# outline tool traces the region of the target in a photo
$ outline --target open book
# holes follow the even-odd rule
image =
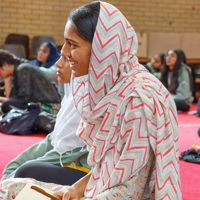
[[[54,191],[45,188],[32,183],[28,183],[21,191],[16,197],[15,200],[49,200],[53,199],[57,200],[57,198],[52,198],[50,197],[54,192]],[[46,193],[45,194],[47,195],[45,195],[40,192]],[[50,196],[48,197],[49,196],[45,196],[48,195]]]

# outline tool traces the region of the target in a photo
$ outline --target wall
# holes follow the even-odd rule
[[[36,35],[45,35],[54,37],[57,45],[63,45],[63,32],[68,14],[72,9],[84,4],[92,2],[88,0],[15,0],[0,0],[0,46],[4,43],[6,36],[10,33],[16,33],[27,34],[31,38]],[[114,5],[122,11],[137,32],[175,32],[179,33],[183,32],[200,33],[200,0],[124,0],[109,0],[106,1]]]

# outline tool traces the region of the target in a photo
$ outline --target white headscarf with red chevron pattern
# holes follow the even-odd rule
[[[162,84],[141,65],[139,64],[136,56],[137,48],[137,37],[133,28],[119,10],[113,6],[104,2],[100,2],[100,12],[93,40],[91,56],[88,75],[73,79],[73,93],[76,106],[83,118],[83,122],[78,130],[78,135],[87,143],[89,151],[88,163],[93,166],[92,173],[85,192],[85,196],[93,197],[110,188],[125,182],[136,175],[138,171],[149,161],[150,151],[153,150],[155,157],[155,164],[150,179],[149,187],[151,192],[155,192],[156,199],[160,199],[166,195],[171,195],[177,199],[181,198],[178,158],[178,129],[177,114],[174,102],[171,96]]]

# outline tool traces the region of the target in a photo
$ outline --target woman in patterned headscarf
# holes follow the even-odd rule
[[[69,17],[66,25],[64,34],[65,42],[61,51],[62,58],[69,62],[73,75],[73,92],[75,104],[82,117],[83,120],[77,132],[78,136],[84,140],[87,144],[89,153],[88,158],[88,164],[92,166],[91,172],[71,186],[53,194],[60,199],[68,200],[77,199],[121,199],[181,199],[179,166],[178,161],[179,152],[178,139],[178,125],[176,108],[173,99],[161,82],[146,70],[143,66],[139,64],[136,56],[137,48],[137,37],[133,28],[119,10],[113,6],[107,3],[98,1],[84,6],[72,12]]]
[[[92,6],[97,8],[100,3],[100,10],[96,27],[92,25],[91,16],[87,22],[83,22],[90,11],[91,5],[85,6],[74,11],[70,16],[66,25],[64,34],[65,40],[61,55],[68,58],[74,76],[73,83],[73,92],[76,106],[83,118],[83,122],[77,133],[87,144],[89,152],[88,163],[93,167],[90,174],[63,193],[56,193],[61,196],[74,195],[83,195],[83,190],[80,193],[80,188],[84,189],[84,195],[91,198],[95,197],[99,199],[161,199],[165,198],[174,199],[181,199],[180,183],[178,159],[178,137],[177,114],[173,99],[164,86],[139,63],[136,56],[137,48],[137,37],[133,28],[119,10],[110,4],[102,2],[95,2]],[[95,29],[92,43],[86,38],[81,30],[82,23],[92,31]]]

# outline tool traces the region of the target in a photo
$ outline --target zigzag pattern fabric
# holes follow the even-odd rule
[[[78,77],[73,79],[73,92],[76,106],[83,117],[83,121],[78,130],[78,135],[87,143],[89,151],[88,162],[93,167],[91,176],[85,191],[86,197],[92,197],[104,194],[100,199],[116,199],[106,197],[106,192],[120,185],[126,184],[130,180],[134,180],[148,168],[148,173],[146,179],[139,185],[134,181],[130,193],[129,199],[181,199],[179,168],[178,160],[179,156],[177,111],[172,97],[160,81],[147,71],[143,66],[139,64],[136,56],[137,48],[137,37],[133,28],[119,10],[113,6],[105,2],[101,2],[100,13],[92,45],[92,49],[89,70],[89,74],[83,77]],[[141,190],[140,194],[135,195],[139,191],[136,191],[139,186]]]

